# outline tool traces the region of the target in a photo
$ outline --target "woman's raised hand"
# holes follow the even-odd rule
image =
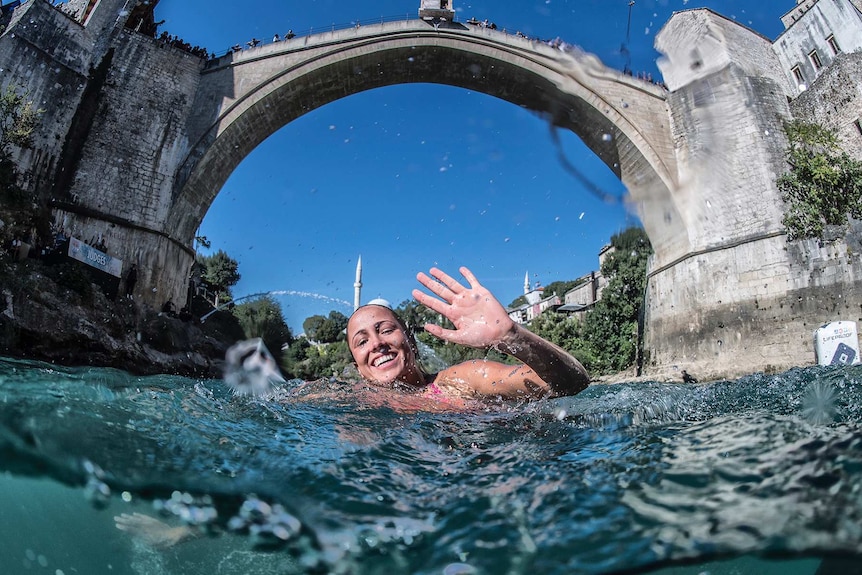
[[[431,296],[417,289],[411,293],[418,302],[441,314],[454,324],[455,330],[446,329],[436,324],[425,324],[426,331],[443,340],[476,348],[492,347],[500,343],[514,326],[505,309],[491,293],[481,285],[469,269],[462,266],[459,270],[469,284],[469,288],[464,286],[446,273],[436,268],[430,269],[430,276],[420,272],[417,276],[419,282],[440,299]]]

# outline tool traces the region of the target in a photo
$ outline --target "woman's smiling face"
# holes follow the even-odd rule
[[[349,320],[347,328],[348,345],[355,361],[359,372],[364,378],[381,383],[391,383],[397,381],[416,384],[422,381],[416,363],[415,354],[407,334],[392,310],[378,305],[367,305],[358,309]]]

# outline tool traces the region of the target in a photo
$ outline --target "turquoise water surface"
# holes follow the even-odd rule
[[[708,384],[635,383],[593,387],[575,397],[517,406],[496,406],[470,413],[413,413],[360,405],[347,396],[305,402],[256,400],[233,396],[222,381],[136,376],[110,369],[68,369],[8,359],[0,361],[0,563],[3,574],[357,573],[536,574],[609,573],[819,575],[862,572],[862,367],[810,368]],[[165,550],[154,549],[114,527],[113,516],[138,511],[174,525],[193,524],[204,535]]]

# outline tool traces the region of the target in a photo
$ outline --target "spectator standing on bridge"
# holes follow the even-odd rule
[[[137,268],[136,264],[132,264],[128,273],[127,274],[125,282],[125,296],[128,298],[132,298],[134,289],[137,279]]]

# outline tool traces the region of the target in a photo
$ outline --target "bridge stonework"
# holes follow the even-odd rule
[[[46,112],[34,148],[17,154],[28,185],[51,204],[57,221],[84,240],[102,234],[110,254],[138,265],[144,302],[185,301],[195,232],[231,172],[263,140],[298,117],[328,103],[365,90],[408,82],[443,83],[489,94],[540,113],[555,125],[575,132],[624,182],[654,247],[648,284],[645,340],[646,374],[663,375],[684,368],[705,378],[811,363],[813,359],[811,331],[823,321],[860,317],[862,269],[852,238],[821,246],[815,242],[788,243],[781,229],[782,203],[773,180],[784,170],[782,122],[796,114],[819,118],[831,101],[828,90],[811,86],[809,102],[797,110],[787,103],[793,89],[771,60],[762,37],[696,10],[676,16],[661,33],[658,46],[669,56],[664,69],[670,91],[604,67],[595,58],[487,29],[456,26],[444,29],[416,20],[327,32],[233,53],[208,62],[124,28],[125,0],[101,0],[83,23],[42,0],[31,0],[18,8],[0,42],[1,84],[23,87]],[[687,45],[714,46],[695,67]],[[714,41],[716,26],[733,42]],[[849,55],[844,69],[852,72],[858,61]]]

